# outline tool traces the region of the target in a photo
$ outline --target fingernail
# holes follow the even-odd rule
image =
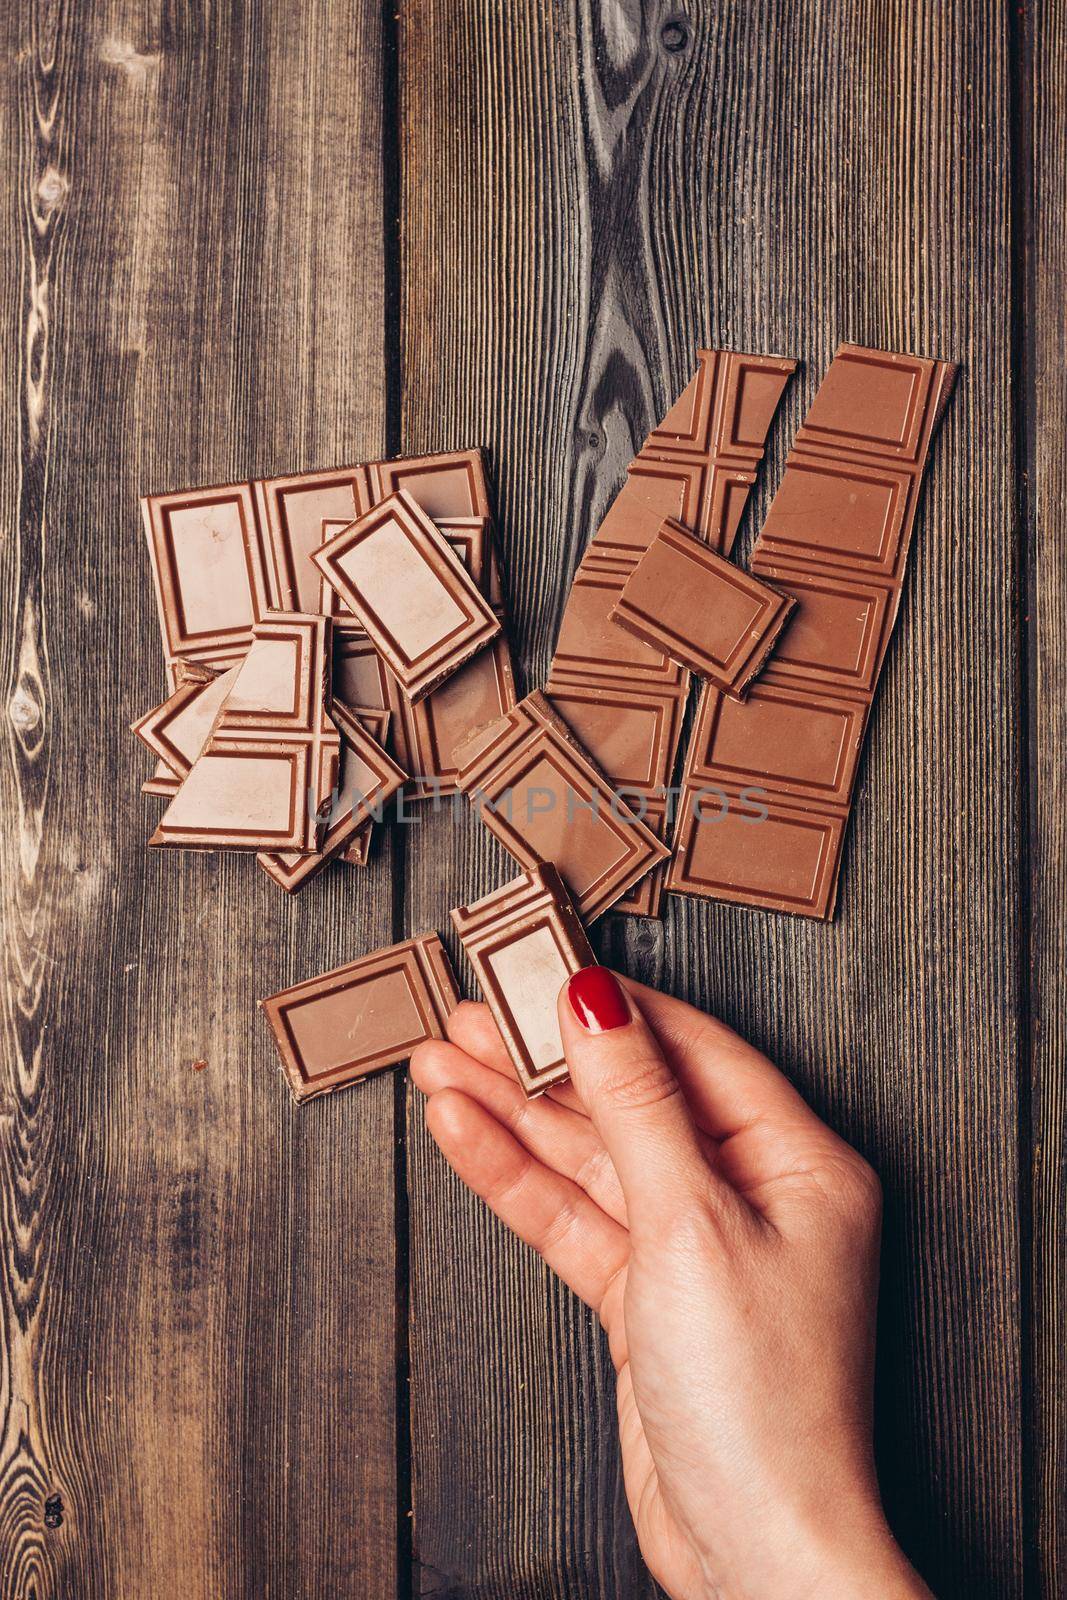
[[[595,1033],[602,1033],[627,1024],[631,1019],[629,1007],[624,992],[611,969],[598,965],[588,967],[575,974],[568,982],[568,1000],[577,1019],[586,1030]]]

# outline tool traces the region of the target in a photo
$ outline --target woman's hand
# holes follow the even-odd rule
[[[575,975],[560,997],[558,1014],[572,1082],[527,1102],[486,1006],[464,1003],[449,1021],[450,1042],[424,1043],[412,1056],[412,1077],[428,1097],[427,1126],[459,1176],[601,1316],[618,1377],[618,1411],[626,1491],[644,1556],[652,1573],[676,1600],[790,1600],[927,1595],[891,1537],[881,1507],[871,1450],[871,1404],[880,1209],[879,1183],[867,1164],[816,1117],[772,1064],[722,1024],[689,1006],[595,967]]]

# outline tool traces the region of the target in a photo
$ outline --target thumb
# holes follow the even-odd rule
[[[631,1232],[643,1222],[654,1224],[698,1201],[716,1202],[716,1208],[737,1207],[737,1197],[709,1166],[682,1091],[637,1003],[608,967],[590,966],[573,975],[560,992],[558,1006],[561,1035],[572,1081],[614,1164],[626,1202]]]

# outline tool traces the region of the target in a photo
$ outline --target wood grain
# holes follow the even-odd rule
[[[1014,440],[1004,398],[1011,386],[1008,58],[1000,9],[986,5],[725,6],[689,19],[634,5],[509,8],[419,0],[402,11],[404,444],[485,438],[496,458],[508,563],[529,683],[543,672],[571,570],[644,431],[686,379],[698,341],[803,358],[748,529],[768,502],[787,439],[841,338],[959,359],[966,368],[928,483],[902,627],[883,684],[847,851],[842,912],[831,929],[713,905],[673,904],[665,928],[605,928],[600,945],[630,970],[716,1009],[778,1057],[820,1109],[876,1161],[888,1189],[878,1435],[892,1514],[905,1543],[941,1595],[1021,1593],[1021,1425],[1016,1082],[1005,1064],[1019,1059],[1018,617],[1014,587]],[[416,1553],[427,1589],[462,1595],[611,1593],[632,1551],[618,1518],[609,1379],[585,1314],[554,1299],[539,1270],[458,1194],[420,1133],[415,1115],[412,1149]],[[457,896],[487,888],[502,870],[482,840],[462,838]],[[411,853],[410,904],[439,904],[441,879]],[[560,1410],[572,1381],[582,1405]]]
[[[1067,940],[1067,791],[1064,780],[1067,737],[1067,546],[1062,511],[1067,495],[1067,475],[1061,443],[1067,409],[1067,353],[1062,311],[1067,295],[1067,171],[1063,156],[1067,77],[1067,31],[1059,7],[1047,3],[1019,13],[1017,34],[1016,257],[1021,280],[1017,290],[1019,465],[1023,520],[1021,558],[1028,625],[1026,669],[1029,717],[1028,812],[1030,836],[1030,935],[1023,981],[1029,985],[1030,1104],[1029,1271],[1028,1422],[1032,1429],[1033,1592],[1052,1597],[1067,1587],[1067,1277],[1064,1221],[1067,1216]]]
[[[839,918],[828,928],[724,906],[672,900],[664,924],[607,918],[592,931],[604,957],[719,1012],[766,1049],[883,1174],[887,1198],[878,1419],[879,1461],[893,1523],[939,1596],[1058,1596],[1067,1572],[1064,1217],[1067,616],[1064,607],[1064,15],[1056,0],[1012,12],[990,0],[816,0],[676,8],[635,0],[422,0],[222,5],[33,0],[0,18],[0,123],[6,227],[0,235],[0,590],[6,739],[0,762],[4,1066],[0,1104],[0,1595],[18,1600],[428,1594],[460,1600],[616,1600],[651,1594],[619,1485],[611,1370],[595,1323],[446,1173],[398,1076],[293,1111],[253,1004],[258,996],[410,931],[447,927],[447,909],[502,881],[512,864],[470,816],[438,816],[378,842],[370,869],[330,872],[290,903],[245,858],[148,855],[142,762],[124,729],[164,686],[135,495],[141,490],[351,461],[389,450],[487,444],[496,481],[521,686],[542,682],[573,569],[648,427],[687,379],[700,342],[800,356],[738,547],[742,558],[774,488],[789,438],[840,338],[958,359],[964,367],[924,493],[900,627],[881,686],[846,849]]]
[[[1,1144],[5,1295],[0,1564],[5,1596],[218,1596],[396,1592],[394,1094],[387,1079],[330,1108],[292,1109],[255,1010],[256,997],[392,936],[388,871],[334,872],[289,903],[247,857],[148,856],[149,808],[137,791],[145,766],[125,728],[162,690],[162,666],[136,501],[137,491],[374,455],[384,442],[379,8],[359,0],[313,15],[297,4],[176,9],[109,5],[9,8],[2,98],[12,137],[5,248],[6,415],[18,419],[4,456],[5,582],[8,731],[4,776],[6,1074]]]

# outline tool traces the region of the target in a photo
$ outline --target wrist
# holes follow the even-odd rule
[[[864,1528],[843,1527],[834,1533],[811,1541],[806,1549],[798,1550],[793,1575],[787,1575],[780,1594],[790,1600],[867,1600],[876,1595],[879,1600],[931,1600],[930,1592],[901,1550],[880,1512]]]
[[[762,1550],[739,1553],[730,1573],[717,1561],[706,1562],[700,1600],[872,1600],[931,1600],[931,1593],[898,1546],[879,1508],[877,1513],[857,1519],[843,1510],[836,1529],[798,1531],[793,1538],[780,1528],[776,1538],[769,1532]]]

